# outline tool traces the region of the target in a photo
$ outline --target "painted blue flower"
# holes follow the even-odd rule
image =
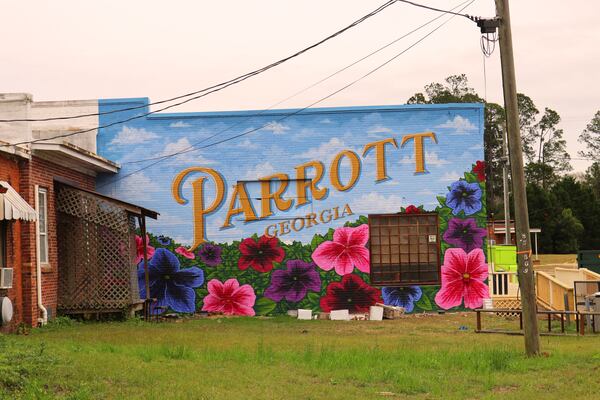
[[[409,286],[405,287],[382,287],[382,296],[385,304],[387,305],[403,307],[406,313],[412,312],[414,308],[414,303],[418,301],[422,296],[422,289],[418,286]]]
[[[459,211],[464,211],[465,215],[469,215],[474,214],[481,210],[482,206],[481,198],[482,196],[482,191],[478,183],[469,183],[463,180],[460,180],[453,183],[450,188],[450,192],[446,196],[446,205],[451,208],[454,215],[458,215]]]
[[[148,263],[150,297],[158,299],[156,304],[155,302],[153,313],[158,314],[162,310],[156,310],[156,306],[168,307],[177,312],[188,313],[193,313],[195,310],[195,292],[193,288],[201,286],[204,282],[204,273],[202,269],[195,267],[180,269],[180,264],[178,259],[173,253],[164,248],[160,248],[155,251],[153,258]],[[139,264],[138,273],[138,281],[140,293],[140,298],[145,299],[146,297],[144,261]]]
[[[157,237],[158,242],[162,245],[165,246],[169,246],[172,242],[173,241],[169,238],[164,236],[165,235],[161,235]]]

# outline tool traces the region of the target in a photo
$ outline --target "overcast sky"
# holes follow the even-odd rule
[[[96,1],[24,1],[0,0],[0,35],[3,39],[0,54],[0,92],[29,92],[36,101],[128,97],[148,97],[153,101],[193,91],[247,72],[286,56],[330,34],[380,5],[385,0],[314,0],[197,1],[112,0]],[[600,24],[600,2],[593,0],[575,1],[541,0],[513,1],[511,10],[518,90],[530,96],[541,111],[547,106],[559,112],[572,157],[577,158],[577,137],[600,107]],[[292,61],[236,86],[169,111],[200,111],[264,109],[321,79],[438,15],[433,12],[398,3],[343,35]],[[427,83],[443,80],[447,75],[466,73],[471,84],[481,96],[486,95],[478,28],[466,18],[456,17],[438,31],[379,71],[318,105],[334,106],[402,104]],[[304,107],[341,87],[397,54],[432,29],[442,19],[328,81],[282,104],[278,108]],[[486,61],[488,101],[502,102],[499,49]],[[465,12],[472,15],[494,16],[494,0],[477,0]],[[442,9],[459,5],[460,0],[416,0]],[[589,162],[573,161],[576,170],[584,170]]]

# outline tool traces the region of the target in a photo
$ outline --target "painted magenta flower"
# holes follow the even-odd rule
[[[457,215],[460,211],[464,211],[465,215],[470,215],[476,213],[481,210],[482,206],[481,198],[482,196],[482,192],[478,183],[469,183],[463,180],[459,180],[451,184],[450,191],[446,197],[446,204],[451,208],[454,215]]]
[[[139,264],[144,258],[144,249],[142,237],[136,235],[135,238],[136,246],[137,252],[136,250],[136,254],[135,265]],[[146,235],[147,258],[150,259],[152,258],[155,252],[155,248],[150,245],[149,235]]]
[[[272,270],[274,266],[274,262],[282,262],[285,256],[284,250],[279,246],[279,242],[277,238],[264,235],[257,241],[252,238],[245,238],[240,244],[239,249],[242,254],[238,261],[238,266],[240,270],[246,270],[249,266],[259,272],[268,272]]]
[[[414,305],[422,296],[422,289],[418,286],[408,286],[404,287],[382,287],[382,295],[384,304],[394,306],[403,307],[408,314],[414,310]]]
[[[485,171],[486,165],[484,161],[476,161],[476,163],[472,170],[472,172],[476,174],[479,181],[481,182],[485,181]]]
[[[354,228],[350,227],[342,227],[335,230],[333,237],[333,241],[326,241],[320,244],[312,254],[312,258],[318,267],[327,271],[334,269],[340,275],[344,275],[352,273],[354,267],[363,272],[368,273],[370,269],[369,251],[365,246],[369,238],[369,228],[366,223]]]
[[[164,248],[159,248],[155,252],[153,257],[148,263],[150,298],[156,298],[158,302],[154,306],[167,306],[177,312],[188,313],[193,313],[195,310],[195,293],[194,288],[201,286],[204,282],[204,273],[200,268],[194,267],[180,269],[180,262],[176,255]],[[140,298],[146,298],[145,273],[144,263],[143,261],[138,269],[138,282],[140,294]],[[158,309],[157,311],[152,313],[159,313]]]
[[[309,290],[315,292],[320,292],[321,288],[321,279],[319,274],[315,269],[314,263],[307,263],[301,260],[289,260],[286,264],[287,269],[283,270],[276,270],[272,272],[270,286],[264,291],[264,296],[278,302],[285,298],[288,302],[298,302],[304,298]]]
[[[326,291],[326,295],[321,298],[320,303],[321,309],[327,313],[333,310],[348,309],[350,313],[357,312],[368,312],[370,306],[382,301],[380,290],[372,287],[365,283],[358,275],[353,274],[343,275],[341,282],[333,282],[328,285]]]
[[[185,247],[181,246],[177,248],[176,247],[175,251],[178,255],[179,254],[188,259],[195,259],[195,254],[192,252],[187,250]]]
[[[217,279],[213,279],[208,282],[208,290],[209,294],[204,298],[202,310],[210,312],[221,312],[226,315],[254,316],[255,312],[253,308],[256,298],[253,288],[247,284],[240,286],[237,279],[229,279],[223,283]]]
[[[468,253],[476,248],[481,248],[483,245],[483,239],[487,234],[486,229],[477,227],[476,222],[474,218],[463,219],[457,218],[451,218],[448,224],[448,227],[442,238],[448,243],[456,247],[459,247],[463,249]]]
[[[405,212],[407,214],[418,214],[422,212],[419,208],[413,205],[408,205],[410,206],[406,207]]]
[[[488,276],[488,266],[485,262],[485,257],[482,249],[475,249],[467,254],[462,248],[451,248],[445,251],[444,259],[444,263],[441,268],[442,276],[441,288],[436,295],[435,300],[438,306],[444,309],[448,309],[459,306],[464,299],[464,306],[471,309],[480,308],[483,304],[483,299],[489,298],[489,288],[484,282]]]
[[[214,267],[222,263],[222,256],[221,258],[222,251],[221,247],[206,242],[198,252],[198,255],[202,262],[206,264],[207,266]]]
[[[157,237],[158,242],[163,246],[169,246],[172,242],[173,241],[169,238],[164,236],[165,235],[161,235]]]

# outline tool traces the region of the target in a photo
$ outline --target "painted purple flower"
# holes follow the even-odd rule
[[[198,255],[202,262],[204,262],[207,266],[214,267],[222,263],[221,255],[222,251],[221,247],[208,243],[207,243],[198,251]]]
[[[387,305],[403,307],[406,313],[412,312],[414,308],[414,304],[422,297],[422,289],[418,286],[409,286],[405,287],[382,287],[382,296],[385,304]]]
[[[474,218],[463,219],[457,218],[453,218],[449,220],[448,228],[442,238],[448,243],[456,247],[464,249],[467,253],[476,248],[481,248],[483,244],[483,239],[487,234],[486,229],[477,227],[476,222]]]
[[[478,183],[469,183],[463,180],[460,180],[453,183],[450,188],[450,192],[446,196],[446,205],[451,208],[454,215],[458,215],[460,211],[464,211],[465,215],[469,215],[474,214],[481,210],[482,206],[481,198],[482,196],[482,191]]]
[[[158,299],[154,306],[167,306],[177,312],[192,313],[195,311],[195,293],[194,288],[201,286],[204,282],[204,273],[201,268],[193,267],[181,269],[178,257],[167,249],[161,248],[155,250],[153,258],[148,262],[150,297]],[[141,262],[138,269],[138,281],[140,294],[140,298],[145,299],[146,297],[144,262]],[[156,314],[162,312],[154,308],[153,313]]]
[[[309,290],[316,292],[320,292],[321,288],[321,281],[319,273],[315,269],[315,263],[307,263],[301,260],[290,260],[286,262],[287,269],[283,270],[276,270],[272,272],[271,281],[271,285],[264,291],[264,296],[278,302],[285,298],[288,302],[298,302],[304,298]]]
[[[173,241],[169,238],[162,235],[161,235],[156,238],[161,245],[166,246],[170,245],[172,242]]]

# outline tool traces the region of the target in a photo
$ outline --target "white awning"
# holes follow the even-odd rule
[[[37,213],[14,189],[11,185],[4,181],[0,181],[0,220],[4,220],[19,219],[29,221],[35,221],[37,218]]]

